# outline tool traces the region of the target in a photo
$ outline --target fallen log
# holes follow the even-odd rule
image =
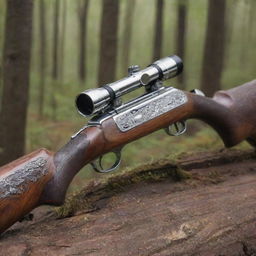
[[[162,160],[150,166],[144,166],[133,171],[113,177],[104,182],[100,181],[92,183],[78,194],[67,200],[75,202],[71,205],[67,203],[59,212],[64,216],[73,216],[68,218],[56,219],[56,215],[46,215],[43,209],[41,214],[35,213],[35,218],[32,222],[21,223],[16,225],[2,236],[0,242],[0,255],[95,255],[99,256],[114,255],[126,256],[131,255],[155,255],[159,256],[178,255],[256,255],[256,161],[254,151],[244,151],[225,150],[220,152],[206,153],[190,156],[185,156],[172,162]]]

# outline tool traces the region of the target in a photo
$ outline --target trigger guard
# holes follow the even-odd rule
[[[92,167],[96,172],[103,173],[107,173],[113,171],[118,168],[121,162],[121,151],[112,151],[112,153],[114,153],[116,157],[116,159],[115,163],[112,165],[113,166],[107,169],[104,169],[102,165],[102,161],[103,155],[100,156],[98,160],[99,162],[100,163],[97,166],[96,160],[90,163]],[[98,166],[99,165],[100,168],[98,168]]]

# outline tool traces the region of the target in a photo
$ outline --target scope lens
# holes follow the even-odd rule
[[[78,109],[80,113],[87,116],[92,114],[94,110],[94,105],[92,100],[88,95],[84,94],[80,94],[76,99],[76,103],[77,109]]]

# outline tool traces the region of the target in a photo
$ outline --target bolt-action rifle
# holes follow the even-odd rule
[[[172,87],[163,86],[163,81],[176,76],[182,71],[183,67],[181,59],[175,55],[158,60],[141,71],[138,66],[130,66],[128,76],[118,81],[103,86],[99,88],[85,91],[78,95],[76,102],[77,109],[83,116],[94,116],[81,130],[71,137],[70,141],[55,154],[45,149],[40,149],[18,159],[0,168],[0,233],[4,231],[14,223],[30,212],[35,207],[46,204],[57,206],[63,204],[68,186],[78,171],[90,162],[95,170],[101,172],[108,172],[117,168],[121,158],[121,148],[128,143],[155,131],[163,128],[171,135],[180,135],[186,131],[185,120],[191,118],[201,119],[213,127],[218,133],[227,147],[233,146],[247,139],[251,144],[256,145],[256,117],[255,113],[256,105],[256,80],[230,90],[217,92],[213,98],[205,97],[203,93],[197,89],[190,92],[183,91]],[[140,87],[145,87],[146,92],[141,96],[123,104],[120,97]],[[104,170],[101,161],[101,156],[109,152],[115,152],[116,160],[111,168]],[[99,163],[94,161],[99,158]]]

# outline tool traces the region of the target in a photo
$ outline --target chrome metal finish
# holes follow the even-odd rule
[[[114,116],[115,113],[111,111],[111,112],[106,113],[98,116],[93,117],[91,120],[89,120],[88,124],[92,126],[95,126],[100,125],[105,121],[110,118]]]
[[[198,89],[194,89],[189,92],[191,92],[197,95],[204,96],[206,95],[200,90]]]
[[[147,85],[150,81],[150,76],[146,73],[145,73],[141,76],[140,81],[140,83],[143,85]]]
[[[152,85],[145,86],[147,92],[151,92],[156,91],[162,88],[163,88],[163,82],[162,80],[158,80]]]
[[[100,125],[95,123],[96,124],[89,124],[88,122],[88,124],[84,126],[77,132],[71,136],[71,139],[73,139],[77,136],[83,131],[87,128],[90,127],[94,127],[92,126]]]
[[[186,122],[184,121],[179,121],[175,123],[170,125],[166,128],[165,129],[166,133],[171,136],[178,136],[186,132]]]
[[[114,109],[101,114],[94,116],[90,121],[89,119],[88,125],[94,126],[97,125],[101,125],[103,122],[117,114],[129,109],[130,108],[148,100],[152,99],[157,96],[164,92],[173,88],[174,87],[162,87],[157,90],[150,93],[145,94],[130,101]]]
[[[152,99],[148,99],[135,105],[135,106],[130,107],[126,110],[125,110],[118,114],[113,116],[115,122],[120,131],[125,132],[142,124],[176,108],[186,103],[187,99],[185,93],[180,90],[173,88],[167,88],[164,90],[154,92],[157,94]]]
[[[138,72],[137,72],[130,76],[107,85],[115,92],[117,98],[132,91],[143,86],[145,85],[141,83],[141,79],[143,81],[142,75],[143,76],[145,73],[148,77],[148,80],[147,78],[148,83],[152,81],[157,80],[159,77],[159,72],[155,67],[151,66],[150,66],[146,68]]]
[[[139,71],[140,69],[141,68],[137,65],[133,65],[129,67],[128,68],[128,75],[130,76]]]
[[[175,60],[170,57],[166,57],[162,59],[155,62],[153,63],[156,64],[162,71],[164,76],[163,79],[164,80],[174,77],[177,75],[178,69],[177,65],[175,61]]]
[[[116,159],[115,163],[112,165],[113,166],[107,169],[104,169],[103,165],[102,167],[102,160],[103,156],[100,156],[98,160],[98,164],[96,159],[95,161],[94,161],[90,163],[93,169],[98,172],[103,173],[107,173],[113,171],[118,168],[121,162],[121,149],[118,149],[111,152],[114,153],[116,157]]]
[[[76,102],[77,108],[80,114],[84,116],[90,116],[102,112],[108,108],[113,107],[113,101],[117,98],[134,90],[143,86],[147,86],[148,85],[153,86],[159,80],[165,80],[175,76],[180,72],[181,60],[176,56],[171,56],[159,60],[153,63],[153,64],[142,70],[138,70],[138,66],[134,66],[130,68],[129,76],[122,79],[118,81],[108,84],[106,89],[105,87],[85,91],[78,95]]]
[[[91,89],[83,92],[78,95],[76,99],[76,105],[79,113],[84,116],[89,116],[93,114],[101,111],[109,106],[110,96],[108,91],[104,88],[98,88],[96,89]]]
[[[113,102],[113,107],[116,108],[121,106],[122,104],[122,99],[119,97],[120,98],[116,98]]]

